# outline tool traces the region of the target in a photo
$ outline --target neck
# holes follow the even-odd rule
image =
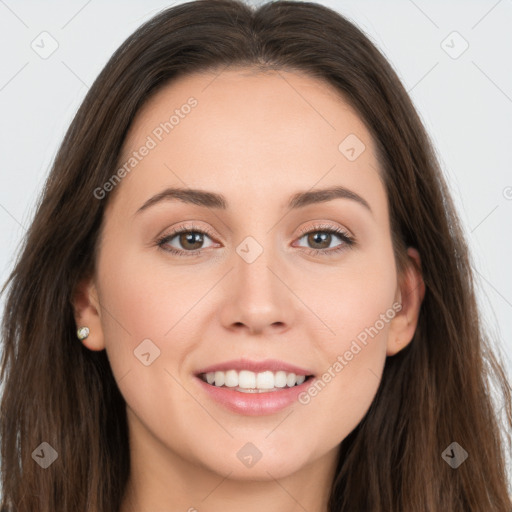
[[[293,473],[275,477],[279,469],[273,470],[260,465],[259,472],[253,480],[242,478],[234,478],[235,471],[217,471],[199,461],[193,460],[165,446],[146,431],[145,434],[131,436],[130,455],[131,463],[130,476],[120,512],[153,512],[159,510],[173,510],[187,512],[238,512],[242,510],[246,512],[295,512],[299,510],[305,510],[313,512],[328,512],[328,501],[337,460],[338,447],[319,458],[302,465]]]

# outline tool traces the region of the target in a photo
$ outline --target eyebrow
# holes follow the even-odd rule
[[[148,199],[136,212],[137,214],[160,202],[165,201],[177,200],[187,203],[209,208],[224,210],[228,209],[228,201],[222,194],[198,189],[180,188],[173,188],[172,187],[164,190]],[[340,198],[353,200],[363,206],[372,213],[371,207],[365,199],[354,192],[342,186],[335,186],[330,188],[311,190],[297,193],[291,196],[288,205],[288,209],[298,209],[313,204],[325,202]]]

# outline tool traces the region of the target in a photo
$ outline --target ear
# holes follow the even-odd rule
[[[105,348],[103,332],[101,322],[101,310],[96,287],[92,278],[82,278],[73,293],[72,301],[77,328],[85,326],[89,328],[89,336],[83,340],[79,340],[88,348],[94,351],[98,351]]]
[[[396,299],[402,306],[401,310],[397,312],[396,316],[391,320],[386,354],[391,357],[407,346],[411,341],[414,335],[418,321],[421,304],[423,300],[425,292],[425,287],[421,271],[421,260],[418,251],[411,247],[407,249],[408,262],[407,266],[402,275],[399,276],[399,284]]]

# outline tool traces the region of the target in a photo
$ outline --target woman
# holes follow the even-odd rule
[[[171,7],[142,26],[117,50],[91,88],[64,138],[16,267],[10,277],[4,322],[2,422],[2,510],[19,511],[262,510],[367,511],[506,511],[512,507],[507,481],[505,451],[512,424],[510,384],[480,325],[468,252],[453,205],[425,130],[394,71],[363,33],[340,15],[315,3],[281,1],[252,9],[236,0],[203,0]],[[506,424],[502,434],[489,376],[505,403]]]

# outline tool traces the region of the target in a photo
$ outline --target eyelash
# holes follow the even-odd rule
[[[337,235],[344,243],[333,249],[314,249],[302,247],[308,255],[316,255],[331,256],[354,246],[356,242],[354,238],[341,228],[329,225],[315,225],[311,227],[301,229],[299,239],[304,237],[307,234],[318,232],[333,234]],[[191,251],[183,251],[172,248],[165,248],[163,246],[178,235],[191,232],[203,234],[213,239],[214,237],[212,233],[206,229],[201,229],[194,225],[188,225],[176,230],[157,239],[156,244],[159,248],[169,253],[180,256],[199,256],[205,249],[199,249]]]

